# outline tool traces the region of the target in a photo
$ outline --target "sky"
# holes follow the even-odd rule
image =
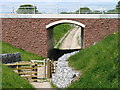
[[[93,2],[93,0],[86,0],[88,1],[84,0],[1,0],[0,2],[82,2],[80,1],[87,2]],[[94,2],[118,2],[120,0],[94,0]]]
[[[46,14],[47,13],[53,14],[55,13],[67,11],[68,12],[73,12],[80,8],[80,7],[84,7],[86,6],[93,10],[109,10],[114,9],[117,4],[119,0],[0,0],[0,13],[11,13],[16,12],[16,11],[21,4],[31,4],[37,6],[38,10],[41,12]]]

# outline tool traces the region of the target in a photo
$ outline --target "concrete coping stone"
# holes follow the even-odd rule
[[[116,19],[120,18],[120,14],[0,14],[0,18],[87,18],[85,19],[90,18],[94,19],[99,18],[107,18]]]

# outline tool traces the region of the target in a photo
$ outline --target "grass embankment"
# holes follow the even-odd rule
[[[118,56],[118,33],[115,34],[115,33],[108,36],[95,45],[85,49],[81,50],[80,52],[73,56],[69,58],[69,62],[73,68],[74,67],[76,68],[74,69],[80,70],[80,71],[82,75],[79,80],[71,84],[72,85],[68,87],[71,88],[118,88],[118,64],[120,63],[118,59],[119,59]]]
[[[2,88],[33,88],[31,84],[29,84],[29,82],[25,80],[13,71],[12,72],[11,68],[6,67],[8,66],[2,65]]]
[[[27,81],[22,78],[17,74],[11,70],[11,69],[6,66],[2,65],[2,87],[5,88],[32,88],[32,85],[27,82],[29,81]],[[36,55],[29,52],[27,52],[21,49],[16,48],[13,46],[3,42],[0,42],[1,43],[0,46],[1,47],[3,48],[0,48],[2,52],[0,53],[13,53],[20,52],[21,58],[23,61],[29,61],[31,59],[38,59],[39,60],[44,59],[40,56]]]
[[[61,24],[59,25],[58,25],[53,28],[54,32],[54,46],[58,43],[61,38],[71,29],[72,29],[72,26],[69,24]]]
[[[22,49],[16,48],[13,46],[9,44],[2,42],[2,44],[0,44],[0,47],[2,47],[1,50],[2,48],[1,52],[2,50],[2,54],[7,53],[13,53],[20,52],[21,58],[23,61],[29,61],[30,59],[39,60],[44,59],[42,57],[32,53],[26,51]],[[1,42],[0,41],[0,43],[1,43]]]

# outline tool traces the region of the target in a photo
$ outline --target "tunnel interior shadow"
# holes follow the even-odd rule
[[[67,50],[55,49],[55,47],[53,51],[52,51],[50,56],[48,57],[52,60],[58,60],[58,57],[59,59],[62,55],[76,51],[82,50],[80,49],[65,49]]]

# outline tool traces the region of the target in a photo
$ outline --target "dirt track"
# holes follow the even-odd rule
[[[81,29],[80,27],[75,27],[75,29],[74,27],[72,31],[71,29],[71,31],[63,41],[60,47],[60,49],[80,49],[81,47],[79,37],[80,37]]]
[[[32,82],[31,84],[35,87],[33,88],[38,88],[38,90],[41,88],[52,88],[50,82],[45,82],[41,83],[37,82]]]
[[[38,90],[41,88],[52,88],[50,82],[40,82],[42,83],[38,82],[31,82],[31,84],[32,84],[34,88],[40,88]],[[45,76],[45,74],[44,70],[45,72],[45,68],[43,67],[39,67],[38,70],[38,78],[45,78],[44,74]]]

